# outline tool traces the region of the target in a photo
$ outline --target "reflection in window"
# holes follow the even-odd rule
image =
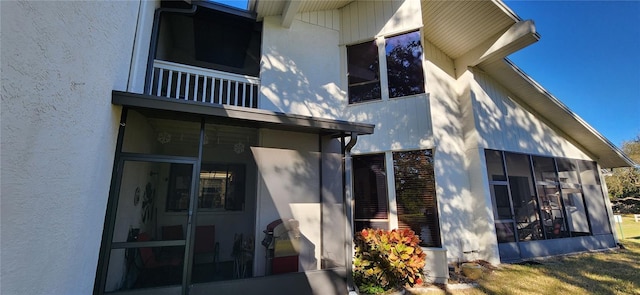
[[[244,203],[244,166],[239,164],[203,164],[200,173],[200,193],[198,197],[198,209],[204,209],[237,211],[243,209]]]
[[[375,41],[371,41],[355,45],[347,46],[348,74],[348,81],[349,103],[354,103],[367,101],[381,99],[381,94],[378,57],[378,49]]]
[[[394,152],[393,156],[398,222],[400,229],[409,228],[420,236],[422,246],[431,247],[441,247],[436,197],[435,183],[433,161],[433,155],[431,150],[419,150],[417,151]]]
[[[385,47],[387,67],[387,72],[389,96],[391,98],[406,96],[415,94],[424,93],[424,79],[422,63],[422,49],[419,32],[413,32],[405,34],[387,38]]]

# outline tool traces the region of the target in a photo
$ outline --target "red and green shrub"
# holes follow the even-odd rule
[[[364,229],[355,236],[355,254],[353,262],[353,274],[356,285],[364,292],[374,294],[381,293],[388,290],[402,288],[406,286],[422,285],[422,281],[426,255],[419,246],[420,240],[411,229],[398,230]]]

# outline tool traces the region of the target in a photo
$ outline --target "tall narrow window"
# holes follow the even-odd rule
[[[520,241],[536,240],[544,238],[540,221],[537,200],[534,188],[529,158],[528,155],[505,152],[505,156],[508,175],[508,179],[513,207],[514,207],[514,216],[517,228],[517,234]]]
[[[422,63],[422,58],[423,50],[421,44],[419,31],[409,33],[387,38],[385,46],[389,95],[390,98],[400,97],[417,94],[425,92],[424,85],[424,77]]]
[[[490,150],[486,150],[485,155],[492,199],[496,233],[498,242],[500,243],[515,242],[515,235],[514,222],[510,196],[509,195],[509,188],[505,171],[502,152]]]
[[[347,46],[348,72],[348,81],[349,103],[355,103],[381,99],[381,92],[379,68],[379,62],[378,49],[375,40],[355,45]]]
[[[569,236],[563,211],[564,211],[563,201],[561,197],[561,193],[556,172],[555,162],[553,158],[547,157],[533,156],[533,164],[537,182],[537,190],[540,201],[543,225],[545,233],[547,238],[560,238]]]
[[[590,222],[592,234],[596,235],[601,234],[610,234],[612,233],[609,221],[609,216],[607,210],[607,206],[602,189],[597,166],[595,162],[583,160],[579,160],[578,163],[580,173],[580,177],[583,191],[588,211],[588,215]]]
[[[431,150],[418,150],[416,151],[394,152],[393,157],[396,197],[399,229],[409,228],[420,236],[422,246],[431,247],[441,247],[441,242],[437,209],[436,194],[433,161],[433,155]]]
[[[570,231],[571,236],[581,236],[590,234],[590,230],[587,217],[587,212],[579,179],[579,175],[577,161],[569,159],[556,159],[565,212],[567,219],[568,230]]]
[[[364,228],[388,228],[388,201],[386,172],[385,169],[384,154],[377,154],[373,155],[353,156],[353,164],[355,212],[355,230],[360,230]]]

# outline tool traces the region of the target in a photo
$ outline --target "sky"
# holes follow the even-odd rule
[[[613,143],[620,147],[623,141],[630,141],[640,135],[640,0],[632,1],[504,1],[508,6],[524,20],[534,19],[537,31],[541,36],[539,41],[509,56],[508,58],[589,124]]]
[[[537,42],[507,57],[585,121],[614,144],[621,148],[623,141],[630,141],[640,136],[640,0],[622,1],[563,1],[522,0],[504,2],[524,20],[533,19],[541,39]],[[219,2],[246,9],[246,1],[238,0],[219,1]]]

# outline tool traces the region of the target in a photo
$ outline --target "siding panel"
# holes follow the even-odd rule
[[[355,1],[341,9],[342,15],[342,39],[343,44],[352,44],[371,39],[377,36],[393,34],[413,29],[419,28],[422,24],[422,19],[421,14],[415,12],[420,10],[420,2],[417,0],[408,0],[406,1]]]
[[[429,108],[429,99],[427,95],[419,95],[400,99],[394,99],[387,101],[381,101],[358,104],[347,107],[346,111],[349,115],[344,119],[361,122],[376,123],[376,129],[374,134],[359,138],[358,143],[354,148],[354,153],[376,152],[380,151],[428,148],[432,147],[432,137],[431,114]]]
[[[486,148],[528,153],[538,155],[557,156],[584,159],[590,159],[587,155],[566,139],[564,134],[537,114],[531,113],[526,107],[518,103],[519,99],[496,82],[482,71],[474,71],[475,82],[471,86],[471,92],[474,108],[475,123],[480,139],[480,148]]]

